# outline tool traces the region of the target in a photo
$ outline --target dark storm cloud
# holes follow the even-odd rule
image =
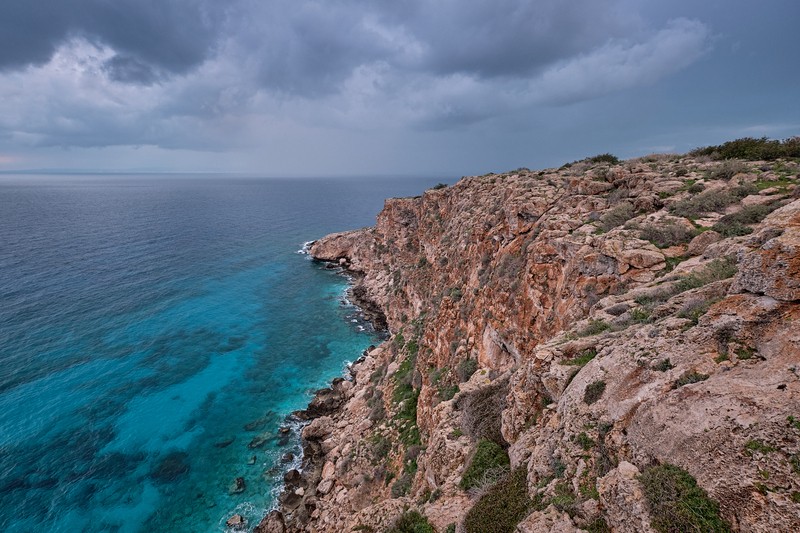
[[[225,19],[225,6],[230,2],[212,2],[201,0],[4,0],[0,4],[0,71],[46,63],[58,48],[71,38],[79,37],[111,47],[119,54],[119,58],[109,63],[108,68],[114,78],[125,81],[144,82],[152,81],[157,72],[181,73],[199,64],[212,52]]]
[[[558,0],[442,0],[410,0],[402,2],[347,0],[325,3],[304,0],[278,1],[250,4],[242,14],[237,36],[255,56],[261,82],[265,87],[315,96],[332,90],[362,64],[379,61],[402,71],[440,75],[462,73],[484,78],[503,76],[522,77],[535,73],[549,64],[638,29],[636,17],[620,14],[617,0],[576,0],[568,3]]]
[[[413,9],[403,12],[387,13],[386,20],[409,29],[426,46],[421,66],[438,73],[465,72],[483,77],[504,76],[523,76],[534,72],[546,65],[631,30],[630,20],[620,16],[613,6],[619,2],[607,0],[578,0],[567,2],[560,0],[497,0],[490,2],[478,0],[435,2],[418,1]]]
[[[421,130],[440,133],[466,130],[470,125],[554,105],[571,105],[658,81],[696,62],[709,48],[711,28],[696,17],[671,14],[649,18],[637,0],[291,0],[0,0],[0,133],[30,147],[152,146],[206,150],[215,145],[230,147],[252,143],[262,134],[280,139],[288,130],[302,140],[310,129],[321,127],[349,133],[385,128],[411,135]]]

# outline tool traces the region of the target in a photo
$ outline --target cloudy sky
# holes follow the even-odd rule
[[[789,0],[365,0],[1,0],[0,5],[0,169],[62,169],[249,172],[264,175],[424,175],[459,176],[520,167],[543,168],[603,152],[629,157],[664,151],[682,151],[743,136],[787,137],[800,134],[800,38],[800,1]]]

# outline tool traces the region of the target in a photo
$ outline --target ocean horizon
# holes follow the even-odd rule
[[[386,197],[416,195],[444,179],[305,178],[291,179],[232,176],[118,175],[4,175],[0,178],[0,527],[4,531],[225,531],[225,521],[236,512],[247,519],[249,531],[275,503],[284,471],[300,462],[298,426],[287,421],[290,412],[305,407],[314,390],[327,384],[381,337],[346,298],[348,279],[302,254],[302,244],[332,232],[372,225]]]

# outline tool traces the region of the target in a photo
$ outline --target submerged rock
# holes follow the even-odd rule
[[[190,466],[188,461],[189,455],[185,452],[176,451],[168,454],[162,458],[150,473],[150,478],[159,483],[171,483],[176,481],[189,472]]]
[[[243,477],[237,477],[234,481],[229,488],[229,494],[240,494],[246,490],[246,485],[245,481]]]
[[[257,449],[263,447],[273,436],[269,434],[263,434],[255,437],[248,444],[248,448],[253,449]]]
[[[218,442],[213,445],[217,448],[225,448],[232,444],[235,440],[235,437],[231,437],[229,438]]]

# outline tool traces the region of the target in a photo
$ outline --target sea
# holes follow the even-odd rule
[[[347,277],[310,259],[303,244],[330,233],[372,225],[386,197],[417,195],[445,178],[264,178],[236,175],[28,175],[0,175],[0,532],[222,532],[232,514],[243,515],[250,531],[275,504],[284,472],[300,464],[299,424],[287,416],[306,405],[315,390],[325,386],[381,337],[346,298]]]

